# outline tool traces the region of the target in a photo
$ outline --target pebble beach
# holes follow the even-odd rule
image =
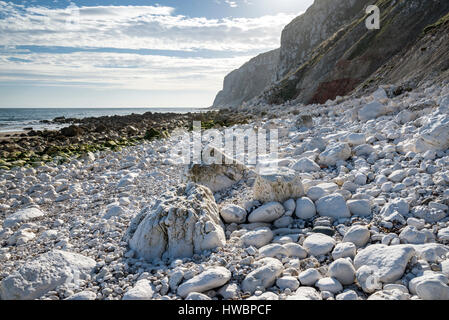
[[[52,161],[0,169],[0,299],[85,300],[418,300],[449,299],[449,89],[447,85],[432,85],[396,95],[394,88],[386,86],[362,97],[346,96],[321,104],[302,106],[292,103],[276,106],[257,106],[246,122],[231,124],[227,128],[275,128],[279,131],[277,171],[266,173],[244,164],[216,165],[179,165],[173,151],[179,143],[180,135],[175,129],[163,137],[142,140],[118,149],[94,150],[67,157],[67,161]],[[216,125],[214,129],[225,130],[225,126]]]

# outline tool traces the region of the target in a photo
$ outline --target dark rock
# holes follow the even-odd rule
[[[312,232],[317,233],[321,233],[329,236],[333,236],[335,234],[335,230],[331,227],[321,226],[317,226],[313,228]]]
[[[81,135],[83,132],[83,131],[80,127],[72,125],[71,126],[61,129],[61,134],[66,137],[72,137]]]

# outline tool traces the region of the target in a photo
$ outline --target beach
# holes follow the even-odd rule
[[[449,248],[448,189],[449,163],[447,125],[449,86],[434,86],[395,96],[387,87],[360,98],[348,96],[321,105],[303,106],[287,105],[258,107],[256,112],[241,123],[203,128],[205,134],[213,128],[222,132],[226,129],[278,129],[278,171],[265,172],[263,168],[274,160],[258,163],[259,170],[244,164],[182,164],[176,151],[181,140],[181,134],[174,129],[168,136],[141,140],[132,145],[85,152],[61,162],[51,161],[35,166],[24,165],[0,170],[0,242],[0,292],[2,299],[85,300],[187,299],[204,300],[238,299],[257,300],[344,300],[385,299],[406,300],[443,298],[447,287]],[[376,114],[372,113],[372,104],[382,106]],[[202,150],[211,150],[208,141],[203,141]],[[80,127],[97,120],[90,119],[80,123]],[[171,121],[181,121],[177,115]],[[65,279],[60,286],[57,279]]]

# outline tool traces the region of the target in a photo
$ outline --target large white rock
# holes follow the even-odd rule
[[[356,199],[352,200],[347,200],[347,205],[349,210],[352,215],[361,216],[367,216],[371,215],[371,204],[369,200],[363,199]]]
[[[353,283],[355,279],[356,272],[354,267],[352,263],[348,259],[344,258],[341,258],[336,260],[329,265],[328,272],[329,277],[332,277],[336,279],[343,285],[349,285]]]
[[[415,147],[415,152],[420,152],[422,153],[428,150],[447,150],[449,147],[449,114],[437,114],[427,118],[427,120],[424,124],[419,130],[418,136],[416,140]]]
[[[357,249],[355,245],[351,242],[342,242],[344,243],[339,243],[337,244],[332,252],[332,256],[334,260],[336,260],[340,258],[344,258],[348,257],[352,259],[355,257]]]
[[[243,281],[241,287],[244,292],[250,292],[252,295],[258,287],[265,288],[265,289],[271,287],[275,282],[278,277],[282,274],[283,268],[283,264],[279,260],[272,258],[264,258],[259,260],[257,264],[262,265],[256,269],[248,274]]]
[[[358,225],[354,225],[348,229],[343,238],[343,242],[350,242],[354,244],[358,247],[362,247],[366,245],[370,238],[370,232],[368,228],[364,226]]]
[[[270,243],[274,236],[272,231],[268,228],[259,228],[254,230],[246,232],[245,234],[241,236],[241,240],[242,240],[244,245],[247,246],[253,246],[257,248],[263,247],[264,246],[269,243]]]
[[[369,120],[374,119],[387,113],[387,109],[386,106],[376,100],[372,102],[368,104],[367,104],[358,111],[358,116],[359,120],[364,122]]]
[[[282,290],[289,289],[293,291],[297,289],[299,286],[299,281],[295,278],[297,277],[289,276],[285,276],[278,279],[277,278],[276,285]]]
[[[408,285],[410,293],[417,295],[417,286],[422,282],[426,282],[430,280],[435,281],[441,282],[442,284],[447,285],[448,281],[448,278],[444,274],[431,272],[427,272],[422,275],[423,276],[416,277],[410,280]]]
[[[32,300],[40,297],[48,292],[57,288],[62,284],[75,283],[80,280],[84,280],[92,274],[97,263],[92,259],[79,254],[57,250],[53,250],[40,255],[35,259],[28,261],[17,270],[1,281],[0,288],[0,297],[4,300]]]
[[[247,174],[248,170],[244,165],[232,159],[214,147],[206,146],[202,151],[201,156],[202,161],[201,164],[192,164],[186,167],[183,177],[183,181],[186,182],[191,181],[200,184],[209,188],[212,192],[216,192],[224,190],[230,187],[238,182]],[[219,163],[215,163],[215,159],[219,160]]]
[[[406,226],[401,232],[399,235],[399,237],[402,243],[409,244],[423,244],[427,242],[430,242],[430,238],[429,240],[428,235],[425,231],[420,231],[418,230],[414,227],[410,226]]]
[[[318,280],[322,278],[322,277],[318,270],[313,268],[310,268],[306,270],[301,272],[298,276],[299,282],[300,280],[301,285],[306,286],[311,286],[315,284]]]
[[[378,268],[375,266],[363,265],[357,269],[356,276],[358,284],[359,284],[364,292],[368,293],[372,293],[378,290],[382,290],[382,282],[380,282],[379,277]]]
[[[320,291],[326,291],[330,292],[334,294],[339,292],[343,290],[342,284],[336,279],[331,277],[325,277],[327,278],[322,278],[317,281],[315,285]]]
[[[273,258],[277,256],[288,256],[288,253],[286,249],[283,245],[276,243],[272,243],[274,244],[269,244],[264,246],[259,249],[259,255],[262,257],[273,257]]]
[[[263,202],[271,202],[269,201],[283,202],[292,198],[298,198],[304,195],[304,189],[299,175],[294,170],[284,167],[268,167],[266,168],[262,168],[257,177],[253,187],[253,193],[254,199]]]
[[[296,162],[292,167],[295,171],[302,172],[313,172],[320,171],[321,169],[319,165],[314,161],[308,158],[302,158]]]
[[[351,216],[351,215],[344,198],[341,194],[335,193],[323,197],[317,200],[316,204],[316,208],[319,215],[322,216],[332,217],[337,219],[342,218],[347,218]]]
[[[320,233],[316,233],[307,237],[304,241],[303,246],[310,255],[314,256],[318,256],[327,254],[332,251],[332,250],[335,245],[335,240],[328,236]]]
[[[260,222],[265,222],[269,223],[274,221],[281,217],[284,214],[285,210],[282,204],[278,202],[270,202],[263,205],[252,212],[250,214],[248,217],[248,221],[251,223]]]
[[[366,143],[366,139],[365,134],[361,133],[348,133],[343,139],[343,141],[348,143],[352,146],[356,146],[358,145],[365,144]]]
[[[421,259],[425,260],[430,263],[435,263],[439,261],[445,256],[449,253],[449,246],[437,243],[427,243],[425,244],[411,245],[416,251],[416,256]]]
[[[239,206],[232,204],[227,204],[221,208],[220,212],[221,216],[226,223],[235,223],[240,224],[245,222],[246,220],[247,213],[245,209]]]
[[[297,199],[296,204],[295,215],[299,218],[305,220],[313,218],[316,214],[316,209],[315,205],[311,199],[307,197],[304,197]]]
[[[220,287],[227,283],[231,277],[231,272],[227,269],[223,267],[215,267],[205,271],[181,284],[177,290],[178,295],[182,297],[186,297],[189,293],[194,292],[199,292],[199,293]]]
[[[357,270],[363,266],[368,266],[376,269],[377,276],[382,283],[391,283],[401,278],[410,260],[415,254],[415,249],[409,245],[400,245],[388,246],[381,244],[373,244],[358,252],[354,260],[355,269]]]
[[[416,289],[417,294],[421,299],[426,300],[449,300],[449,286],[445,283],[436,279],[427,279],[417,284]]]
[[[20,210],[10,215],[4,220],[3,224],[3,228],[13,228],[23,223],[31,222],[32,221],[37,220],[45,215],[42,211],[37,208],[31,207],[33,208],[28,208]]]
[[[319,163],[325,165],[329,166],[333,166],[336,165],[337,161],[342,160],[346,160],[351,157],[351,149],[348,143],[342,143],[338,142],[340,143],[331,144],[327,146],[326,150],[319,155]]]
[[[129,289],[124,295],[122,299],[123,300],[151,300],[153,297],[155,292],[155,288],[154,287],[149,280],[145,279],[144,279],[137,281],[133,288]]]
[[[226,240],[218,209],[211,191],[205,187],[189,183],[178,188],[175,194],[169,194],[159,201],[150,209],[145,209],[132,220],[124,239],[129,241],[129,246],[136,252],[138,256],[147,260],[166,258],[188,257],[203,251],[223,246]]]

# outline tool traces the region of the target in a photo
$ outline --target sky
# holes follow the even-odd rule
[[[291,20],[302,13],[312,4],[313,0],[166,0],[153,1],[137,0],[114,1],[110,0],[86,1],[47,0],[43,1],[0,1],[0,107],[208,107],[212,105],[215,95],[222,87],[224,76],[256,55],[279,47],[281,31]]]

